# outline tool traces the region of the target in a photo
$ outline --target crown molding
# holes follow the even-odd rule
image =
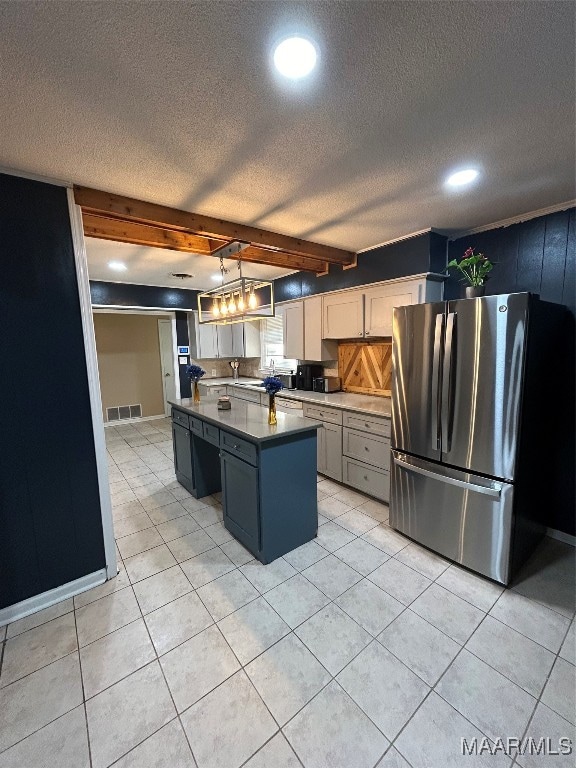
[[[452,241],[465,237],[493,229],[505,227],[520,223],[536,218],[572,208],[576,206],[576,199],[572,199],[555,205],[518,215],[509,218],[456,233],[449,234],[448,239]]]
[[[378,248],[390,245],[426,234],[438,231],[430,226],[429,228],[418,231],[386,241],[377,244],[357,251],[356,255],[364,254]]]

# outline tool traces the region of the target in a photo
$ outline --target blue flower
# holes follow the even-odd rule
[[[284,386],[278,377],[270,376],[264,379],[261,384],[269,395],[274,395],[282,389],[284,388]]]
[[[186,374],[193,380],[197,382],[200,378],[204,376],[206,372],[202,367],[198,365],[193,364],[186,367]]]

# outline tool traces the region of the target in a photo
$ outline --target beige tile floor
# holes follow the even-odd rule
[[[572,767],[574,756],[462,756],[461,738],[550,737],[575,739],[574,549],[550,539],[545,541],[511,589],[505,590],[432,554],[387,527],[388,508],[325,478],[318,481],[320,524],[318,539],[264,567],[224,529],[218,495],[196,501],[174,480],[169,420],[158,420],[106,429],[120,573],[113,581],[0,629],[0,768],[273,768],[437,768],[516,765],[522,768]]]

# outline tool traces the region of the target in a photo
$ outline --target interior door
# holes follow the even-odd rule
[[[473,472],[510,480],[514,479],[514,475],[525,352],[525,339],[528,311],[528,294],[505,294],[493,296],[449,302],[446,323],[446,337],[442,379],[442,459],[445,463]]]
[[[393,338],[392,353],[393,363],[392,386],[392,446],[418,456],[439,460],[441,455],[439,398],[445,306],[444,302],[398,307],[393,310]]]
[[[176,382],[174,366],[174,358],[172,328],[172,321],[167,319],[160,319],[158,323],[161,369],[165,414],[169,416],[171,407],[168,401],[176,399]]]

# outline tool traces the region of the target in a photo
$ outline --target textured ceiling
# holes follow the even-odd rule
[[[574,5],[570,2],[251,2],[23,2],[0,2],[0,165],[57,178],[356,250],[432,226],[451,231],[467,229],[574,198]],[[296,32],[313,36],[320,49],[319,67],[308,83],[285,85],[270,70],[271,46],[281,37]],[[483,180],[467,193],[448,194],[441,185],[448,171],[472,165],[483,168]]]
[[[161,286],[174,286],[193,289],[205,289],[220,284],[211,277],[220,274],[219,259],[176,251],[108,241],[87,237],[86,244],[90,279]],[[242,268],[244,276],[270,280],[289,273],[289,270],[252,263],[244,263]],[[225,266],[229,271],[225,276],[226,281],[238,278],[238,261],[226,260]],[[128,267],[126,272],[111,271],[107,263],[111,261],[120,261]],[[189,279],[173,278],[170,273],[187,273],[193,276]]]

